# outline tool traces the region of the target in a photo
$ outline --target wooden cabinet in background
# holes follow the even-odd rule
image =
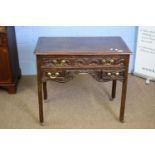
[[[8,93],[12,94],[17,92],[16,91],[19,78],[20,80],[21,74],[21,70],[20,70],[18,57],[16,41],[15,30],[16,29],[12,26],[0,26],[0,88],[4,88],[8,90]]]

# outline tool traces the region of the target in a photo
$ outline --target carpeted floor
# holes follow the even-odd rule
[[[87,75],[78,76],[71,81],[67,83],[58,83],[50,81],[48,83],[48,100],[44,104],[44,112],[45,122],[44,126],[41,126],[38,120],[38,106],[37,93],[36,76],[23,76],[19,84],[17,94],[13,95],[9,95],[6,91],[0,89],[0,128],[67,128],[133,128],[155,128],[155,82],[152,82],[148,85],[145,84],[145,80],[134,76],[129,75],[128,87],[126,104],[125,117],[125,123],[121,123],[118,121],[120,102],[121,88],[121,84],[119,81],[117,84],[117,94],[116,98],[112,101],[109,100],[110,95],[111,91],[111,82],[105,83],[100,83],[94,80],[91,76]]]

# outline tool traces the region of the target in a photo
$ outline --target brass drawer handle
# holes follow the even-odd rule
[[[58,75],[59,77],[60,73],[58,72],[54,73],[48,72],[47,75],[51,78],[49,79],[53,79],[57,78]]]
[[[110,61],[111,64],[115,62],[114,61],[112,58]]]
[[[114,63],[114,59],[108,60],[102,59],[101,61],[103,64],[110,65]]]
[[[51,74],[50,79],[55,79],[57,77],[53,75],[52,76]]]
[[[61,65],[65,64],[66,62],[66,60],[61,60]]]
[[[110,72],[108,72],[107,75],[110,76],[113,74]],[[118,76],[121,74],[118,72],[116,72],[115,75]]]
[[[52,75],[50,72],[46,73],[50,76]]]
[[[102,59],[102,62],[103,64],[107,62],[106,61],[105,59]]]
[[[58,72],[55,73],[56,77],[57,76],[61,74]]]
[[[118,76],[121,74],[118,72],[116,72],[115,75]]]
[[[64,65],[66,62],[66,60],[60,60],[62,61],[54,60],[53,59],[53,63],[59,65]]]
[[[53,60],[53,63],[56,64],[59,62],[57,60]]]
[[[107,75],[110,76],[113,74],[109,72],[108,71]]]

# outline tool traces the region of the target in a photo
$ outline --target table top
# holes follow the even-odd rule
[[[37,43],[37,45],[34,53],[37,55],[92,55],[113,54],[130,54],[130,50],[129,49],[121,37],[40,37]]]

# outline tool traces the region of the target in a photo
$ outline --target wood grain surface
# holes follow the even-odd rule
[[[120,53],[125,54],[127,53],[128,54],[131,52],[125,43],[121,38],[122,37],[42,37],[40,38],[39,39],[35,50],[35,54],[39,55],[46,54],[51,54],[49,55],[55,54],[59,55],[60,54],[69,55],[73,54],[74,55],[85,55],[85,54],[89,55],[108,54],[116,54]]]

